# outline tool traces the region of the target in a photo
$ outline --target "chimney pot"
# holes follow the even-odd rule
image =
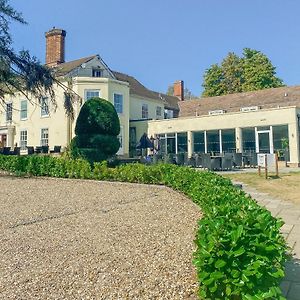
[[[46,41],[46,65],[50,67],[54,67],[61,63],[65,63],[65,41],[66,31],[64,30],[53,27],[52,29],[45,33]]]

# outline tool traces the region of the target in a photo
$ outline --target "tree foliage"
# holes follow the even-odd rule
[[[228,94],[272,88],[283,86],[283,81],[276,76],[275,68],[267,56],[261,52],[253,49],[245,48],[241,58],[234,53],[230,52],[223,60],[220,65],[218,64],[214,64],[208,69],[206,71],[204,75],[204,81],[203,85],[204,89],[202,96],[218,96]]]
[[[31,56],[29,52],[24,50],[19,52],[20,53],[15,52],[12,46],[12,39],[9,26],[11,21],[14,21],[23,24],[27,24],[20,13],[10,6],[8,0],[0,0],[0,101],[4,102],[5,95],[10,94],[12,95],[19,92],[29,100],[32,104],[39,105],[42,97],[46,95],[50,98],[54,108],[56,107],[56,102],[54,88],[54,84],[56,84],[64,89],[65,95],[65,101],[64,105],[66,112],[69,116],[73,117],[73,101],[77,98],[75,94],[69,86],[63,84],[57,80],[52,72],[52,70],[45,66],[40,64],[36,57]]]
[[[120,144],[117,136],[120,132],[120,122],[116,111],[113,105],[109,102],[100,98],[91,98],[83,105],[77,118],[75,130],[76,137],[72,140],[71,147],[71,155],[75,158],[81,157],[88,160],[91,163],[104,160],[114,155],[118,151]]]

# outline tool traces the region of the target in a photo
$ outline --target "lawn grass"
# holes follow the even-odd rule
[[[222,176],[232,179],[230,180],[240,181],[251,186],[255,188],[259,191],[264,192],[279,198],[280,199],[294,202],[300,204],[300,172],[294,172],[292,173],[280,174],[278,178],[275,176],[270,175],[268,179],[264,179],[264,174],[260,177],[257,173],[227,174]]]

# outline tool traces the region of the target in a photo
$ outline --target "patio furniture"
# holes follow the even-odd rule
[[[41,153],[46,154],[48,154],[49,150],[49,146],[41,146]]]
[[[54,146],[54,149],[49,151],[51,152],[49,153],[60,153],[61,151],[61,146]]]
[[[161,163],[163,159],[162,160],[162,155],[158,153],[157,153],[153,155],[153,161],[152,159],[153,164]]]
[[[192,157],[188,159],[188,164],[187,165],[194,168],[196,167],[196,163],[195,158],[193,155]]]
[[[223,157],[221,159],[221,169],[224,170],[232,170],[233,164],[233,157],[232,153],[225,153]]]
[[[254,167],[253,168],[257,166],[257,154],[256,153],[252,153],[254,154],[250,156],[250,162],[249,160],[250,164],[250,167]]]
[[[236,167],[241,168],[242,166],[242,153],[233,153],[233,166]]]
[[[186,153],[182,152],[181,153],[177,153],[176,156],[176,164],[182,166],[184,165],[184,160],[185,162],[184,157],[185,159],[184,155],[185,156],[184,154]]]
[[[14,147],[14,149],[12,153],[14,155],[20,155],[20,147]]]
[[[203,162],[202,154],[204,153],[196,153],[194,154],[195,160],[195,167],[202,167],[203,163],[202,160]]]
[[[168,164],[172,164],[176,163],[176,161],[173,154],[169,153],[170,154],[165,154],[163,158],[164,163]]]
[[[211,162],[211,158],[210,154],[206,153],[203,153],[202,156],[202,166],[204,169],[208,169],[210,170],[212,169]]]
[[[1,154],[6,155],[10,155],[11,153],[10,154],[11,147],[4,147],[3,149],[3,153]]]
[[[36,146],[35,149],[35,153],[38,154],[42,153],[42,146]]]
[[[34,154],[34,147],[32,146],[27,146],[27,154],[30,155]]]
[[[222,157],[220,156],[214,156],[216,157],[211,157],[211,170],[221,170],[222,164]]]

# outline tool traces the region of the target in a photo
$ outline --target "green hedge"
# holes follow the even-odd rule
[[[121,181],[154,184],[163,184],[184,193],[200,206],[204,216],[199,220],[196,241],[197,249],[194,255],[194,263],[196,267],[199,281],[199,295],[201,299],[286,299],[282,296],[279,286],[280,281],[284,276],[284,264],[287,259],[287,245],[279,230],[284,222],[271,216],[270,212],[260,206],[242,191],[235,188],[229,180],[210,172],[198,172],[189,168],[163,164],[151,166],[146,166],[137,164],[125,165],[114,168],[108,168],[106,163],[95,163],[93,170],[89,163],[83,160],[67,160],[63,158],[55,158],[47,156],[6,156],[0,155],[0,169],[19,174],[27,174],[39,176],[47,176],[77,178],[91,178],[100,180]]]

